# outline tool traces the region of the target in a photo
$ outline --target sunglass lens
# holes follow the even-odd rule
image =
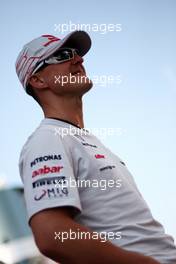
[[[62,49],[64,50],[61,49],[59,50],[56,52],[55,51],[54,57],[56,57],[58,61],[67,60],[71,59],[72,57],[73,59],[73,53],[71,49]]]

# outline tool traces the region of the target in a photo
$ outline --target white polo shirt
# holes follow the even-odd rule
[[[146,203],[140,193],[133,179],[124,162],[107,148],[93,135],[84,129],[80,129],[70,123],[49,118],[45,118],[33,134],[29,137],[22,150],[19,163],[20,174],[24,185],[24,192],[26,205],[29,219],[35,214],[45,209],[57,207],[70,206],[76,208],[75,221],[90,228],[94,232],[101,234],[111,234],[108,238],[112,243],[125,249],[153,257],[161,263],[166,264],[176,264],[176,247],[171,236],[165,234],[164,230],[161,224],[154,219]]]

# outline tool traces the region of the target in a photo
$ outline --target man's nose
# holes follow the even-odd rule
[[[75,52],[74,57],[72,61],[72,64],[83,63],[84,61],[84,59],[76,53]]]

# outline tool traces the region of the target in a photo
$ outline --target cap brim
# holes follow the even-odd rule
[[[62,43],[61,47],[65,47],[74,48],[79,50],[79,54],[80,56],[84,56],[89,50],[91,46],[91,40],[89,35],[84,31],[75,31],[73,32],[72,32],[63,39],[63,45]]]

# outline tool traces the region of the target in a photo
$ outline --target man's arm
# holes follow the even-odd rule
[[[149,257],[144,256],[140,254],[124,250],[122,248],[115,246],[109,241],[101,242],[101,239],[77,239],[73,240],[67,239],[62,242],[58,239],[55,239],[55,233],[64,232],[69,232],[70,228],[73,232],[88,232],[92,233],[92,231],[85,227],[77,223],[72,219],[73,213],[71,208],[64,207],[62,208],[56,208],[44,210],[36,214],[31,218],[30,223],[35,240],[40,252],[49,258],[57,262],[64,264],[88,264],[92,263],[97,264],[129,264],[133,263],[138,264],[160,264],[156,261]]]

